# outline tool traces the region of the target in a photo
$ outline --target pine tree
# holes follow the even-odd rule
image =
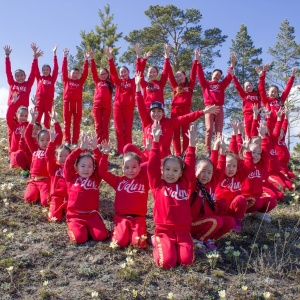
[[[235,67],[235,75],[238,79],[242,87],[246,81],[250,81],[255,87],[258,80],[258,76],[255,68],[260,66],[263,60],[258,57],[262,54],[262,48],[255,48],[251,37],[248,33],[247,27],[242,24],[239,31],[237,33],[235,40],[232,40],[232,44],[230,50],[231,52],[235,52],[237,57],[237,61]],[[234,86],[230,86],[226,91],[226,113],[225,117],[237,118],[242,119],[242,100],[238,94]]]
[[[300,44],[297,44],[295,40],[295,31],[294,27],[290,25],[288,20],[286,19],[280,24],[279,31],[277,37],[277,41],[273,48],[269,47],[269,52],[273,58],[272,65],[271,63],[272,69],[267,74],[268,83],[277,85],[282,92],[290,76],[293,67],[299,66],[300,52]],[[287,144],[290,149],[291,137],[291,128],[294,127],[299,126],[300,108],[300,96],[299,98],[300,89],[299,84],[290,95],[286,101],[286,105],[289,109],[290,112],[289,125],[287,136]],[[297,83],[293,84],[297,86]]]

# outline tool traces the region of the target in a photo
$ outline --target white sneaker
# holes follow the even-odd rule
[[[267,223],[271,223],[271,219],[269,215],[267,214],[269,213],[262,213],[257,211],[253,213],[252,212],[252,216],[258,219],[265,221]]]
[[[66,141],[65,146],[70,147],[70,143],[68,141],[67,143]]]

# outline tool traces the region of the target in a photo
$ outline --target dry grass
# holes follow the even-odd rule
[[[158,269],[152,260],[152,247],[148,246],[147,250],[123,249],[113,249],[109,247],[110,241],[98,243],[92,241],[80,246],[71,245],[68,240],[65,223],[54,224],[46,221],[46,210],[38,205],[28,205],[23,202],[23,193],[25,186],[25,181],[21,179],[20,170],[10,170],[6,161],[6,150],[2,147],[0,154],[0,179],[2,184],[12,183],[11,190],[1,193],[0,208],[0,299],[167,299],[171,299],[173,294],[173,299],[220,299],[218,291],[225,290],[227,299],[264,299],[263,293],[270,292],[270,299],[299,299],[299,256],[300,252],[299,229],[299,189],[292,193],[271,213],[272,224],[262,224],[258,221],[247,217],[241,234],[231,233],[218,242],[219,250],[214,265],[206,255],[197,255],[195,264],[187,268],[179,266],[169,271]],[[113,214],[113,201],[114,195],[111,189],[105,183],[101,185],[101,210],[107,226],[111,226]],[[154,226],[151,216],[153,204],[150,198],[147,219],[149,234],[153,233]],[[112,167],[118,173],[120,160],[112,156]],[[5,137],[6,126],[3,121],[0,125],[1,136]]]

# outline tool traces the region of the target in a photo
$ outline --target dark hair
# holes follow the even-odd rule
[[[65,145],[62,145],[60,146],[57,148],[56,147],[55,154],[56,155],[58,155],[59,152],[65,150],[66,150],[70,153],[69,154],[73,151],[70,149],[71,148]]]
[[[79,69],[75,67],[74,67],[70,70],[73,71],[78,71],[79,73]]]
[[[269,89],[273,87],[277,89],[277,95],[278,93],[277,99],[280,103],[282,107],[284,106],[284,102],[279,94],[279,89],[277,85],[271,85],[270,84]]]
[[[150,81],[148,81],[147,86],[147,87],[150,92],[154,92],[155,90],[153,83]],[[152,66],[152,65],[148,67],[148,69],[151,68],[155,68],[158,74],[159,72],[159,71],[157,67],[156,66]]]
[[[254,87],[253,83],[249,80],[246,79],[244,82],[244,86],[246,82],[249,82],[253,87],[253,92],[255,92],[258,98],[258,99],[262,99],[260,98],[260,94],[257,89],[257,88]]]
[[[38,133],[38,141],[39,139],[41,134],[46,133],[50,134],[48,133],[50,132],[46,129],[41,129]]]
[[[111,94],[113,93],[114,86],[111,81],[110,78],[110,73],[107,68],[100,68],[100,70],[105,70],[107,72],[108,76],[106,80],[105,81]]]
[[[51,74],[51,69],[50,65],[46,64],[45,63],[42,67],[42,69],[45,67],[49,67],[50,71]]]
[[[25,111],[29,112],[28,111],[28,107],[24,106],[20,106],[17,111],[17,113],[19,113],[24,110]]]
[[[75,164],[76,168],[81,159],[85,158],[88,157],[86,158],[91,158],[93,162],[94,167],[95,169],[96,164],[95,160],[93,156],[90,152],[87,151],[80,155],[78,157],[76,160]]]
[[[174,97],[175,96],[182,93],[185,90],[182,88],[187,87],[189,87],[190,84],[189,83],[188,77],[187,77],[185,72],[180,70],[178,72],[177,70],[177,74],[179,72],[184,74],[186,76],[183,85],[181,84],[178,85],[173,92]]]
[[[16,76],[16,73],[21,72],[25,73],[23,74],[26,75],[25,71],[21,69],[17,69],[17,71],[16,69],[14,73]]]
[[[218,71],[222,74],[221,75],[223,74],[222,70],[218,69],[214,69],[212,73],[213,75],[214,72]]]
[[[123,68],[125,68],[130,74],[130,72],[128,68],[129,67],[123,66],[121,66],[119,69],[119,70]],[[128,79],[130,79],[129,75],[128,74]]]
[[[173,160],[178,162],[180,166],[181,172],[183,172],[184,166],[184,164],[182,158],[178,156],[172,155],[168,155],[170,156],[165,157],[162,162],[162,164],[163,168],[168,160]]]
[[[138,155],[134,152],[127,152],[124,154],[123,161],[123,165],[126,158],[131,158],[137,160],[137,161],[140,166],[141,160],[141,159],[139,155]]]
[[[36,122],[33,124],[37,126],[41,129],[42,129],[42,125],[38,122]]]

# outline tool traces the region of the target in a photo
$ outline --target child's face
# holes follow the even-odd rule
[[[43,76],[49,76],[51,71],[51,69],[47,66],[43,66],[42,70]]]
[[[273,98],[277,98],[278,96],[278,91],[276,87],[270,87],[269,90],[268,95],[269,93],[269,97]]]
[[[200,162],[196,171],[196,176],[199,181],[204,185],[211,181],[213,173],[213,168],[212,164],[206,161],[201,161],[203,162]]]
[[[151,108],[150,115],[151,119],[154,121],[160,121],[162,119],[164,112],[164,111],[159,108],[153,108],[152,110]]]
[[[19,83],[21,84],[25,81],[26,77],[25,73],[22,71],[18,71],[20,72],[16,72],[15,75],[15,80]]]
[[[100,79],[105,80],[108,78],[108,72],[104,69],[100,69],[99,73]]]
[[[182,175],[182,171],[181,166],[179,162],[173,159],[167,159],[164,163],[162,170],[162,179],[164,180],[168,183],[176,183]]]
[[[38,146],[39,144],[40,149],[45,150],[50,140],[50,137],[49,132],[42,132],[39,137],[38,142]]]
[[[177,72],[175,75],[175,78],[178,84],[184,83],[186,78],[185,74],[181,72]]]
[[[37,139],[38,135],[38,133],[41,129],[42,128],[36,125],[34,125],[33,128],[32,133],[32,137],[36,139]]]
[[[219,82],[222,74],[221,73],[220,71],[215,71],[214,73],[213,71],[212,77],[212,81],[217,82]]]
[[[237,170],[237,162],[236,158],[229,156],[226,157],[226,162],[225,175],[229,177],[232,177],[236,174]]]
[[[72,79],[77,80],[79,77],[79,71],[77,70],[71,70],[70,74]]]
[[[125,177],[126,177],[129,179],[133,179],[137,177],[138,176],[141,169],[141,168],[137,160],[133,158],[129,157],[128,157],[124,159],[124,162],[122,168]]]
[[[258,163],[260,161],[261,155],[261,146],[256,144],[251,144],[250,146],[250,150],[252,153],[253,160],[254,164]]]
[[[66,160],[66,159],[70,153],[67,149],[62,149],[58,151],[56,157],[57,163],[61,165],[62,166],[63,166]]]
[[[122,67],[121,69],[120,67],[119,74],[122,79],[128,79],[129,75],[129,70],[128,72],[127,68]]]
[[[19,122],[26,122],[28,118],[28,111],[26,110],[21,110],[21,111],[17,113],[17,118]]]
[[[247,92],[252,92],[254,88],[251,82],[245,82],[244,85],[244,90]]]
[[[82,157],[79,161],[76,167],[75,167],[77,172],[79,173],[77,174],[83,178],[88,178],[93,174],[94,170],[94,163],[92,157]]]
[[[148,73],[147,75],[150,81],[151,80],[155,80],[157,78],[158,74],[157,70],[155,69],[157,68],[151,67],[148,68]]]

